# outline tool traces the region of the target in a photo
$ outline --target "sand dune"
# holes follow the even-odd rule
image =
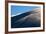
[[[26,13],[23,15],[28,14],[28,15],[27,15],[17,20],[16,22],[15,20],[13,21],[13,19],[12,19],[12,26],[13,28],[23,28],[23,27],[40,27],[40,17],[41,17],[41,12],[40,12],[41,11],[40,8],[35,9]],[[17,17],[19,17],[18,15]],[[22,15],[19,15],[22,16]],[[28,13],[29,13],[29,14]],[[12,17],[13,18],[13,17]],[[15,18],[15,17],[14,17]]]

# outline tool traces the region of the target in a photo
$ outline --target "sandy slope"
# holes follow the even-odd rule
[[[15,25],[13,26],[17,28],[20,27],[39,27],[40,25],[40,19],[41,15],[40,17],[41,13],[40,10],[41,12],[40,8],[36,8],[38,9],[34,9],[31,13],[30,11],[30,14],[24,17],[19,19],[20,20],[15,21],[14,23]]]

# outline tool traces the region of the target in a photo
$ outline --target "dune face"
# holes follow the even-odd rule
[[[41,20],[40,16],[41,18],[41,12],[39,11],[41,11],[39,7],[38,9],[36,9],[32,11],[27,12],[17,16],[11,17],[11,28],[18,28],[31,27],[40,27],[40,18]]]

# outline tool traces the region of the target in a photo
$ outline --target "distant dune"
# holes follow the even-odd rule
[[[36,8],[38,9],[35,9],[31,11],[21,14],[17,16],[11,17],[11,27],[14,28],[18,28],[31,27],[40,27],[40,21],[41,17],[40,19],[41,15],[41,11],[40,13],[41,9],[40,8]]]

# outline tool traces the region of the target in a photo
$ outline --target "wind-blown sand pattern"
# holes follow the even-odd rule
[[[35,9],[31,11],[25,13],[12,17],[11,18],[11,27],[14,28],[18,28],[31,27],[40,27],[40,23],[41,15],[41,11],[40,13],[41,9],[40,8],[36,8],[38,9]]]

